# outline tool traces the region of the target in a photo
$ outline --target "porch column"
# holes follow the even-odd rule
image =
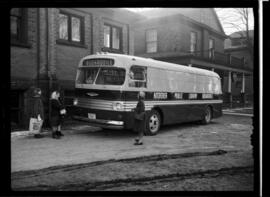
[[[192,67],[192,64],[188,64],[189,67]]]
[[[242,82],[241,95],[242,101],[245,106],[245,75],[246,74],[242,73]]]
[[[213,68],[210,70],[214,72],[214,68]]]
[[[229,102],[232,108],[232,101],[231,86],[231,71],[229,71],[228,74],[228,94]]]

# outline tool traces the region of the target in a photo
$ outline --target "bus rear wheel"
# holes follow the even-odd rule
[[[145,134],[148,135],[156,135],[158,132],[160,128],[161,124],[161,118],[159,112],[155,110],[152,110],[146,121],[146,129]]]
[[[211,122],[212,116],[212,111],[210,107],[211,106],[207,106],[205,110],[203,120],[202,118],[202,123],[205,124],[209,124]]]

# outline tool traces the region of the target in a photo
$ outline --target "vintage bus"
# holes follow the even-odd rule
[[[209,123],[212,118],[216,118],[222,115],[221,83],[219,75],[212,71],[170,63],[158,61],[152,59],[126,55],[109,53],[99,53],[85,57],[79,62],[75,84],[75,98],[73,104],[73,119],[84,121],[91,125],[103,128],[118,129],[133,129],[134,114],[132,109],[136,107],[137,101],[137,96],[139,91],[145,91],[146,128],[145,135],[156,135],[162,125],[194,121],[200,121],[204,124]]]

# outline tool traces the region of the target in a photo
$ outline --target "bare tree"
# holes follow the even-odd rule
[[[253,15],[253,11],[252,8],[233,8],[229,9],[225,8],[217,8],[216,11],[222,24],[225,30],[226,29],[227,29],[232,32],[232,31],[236,32],[239,36],[239,39],[241,39],[247,48],[249,52],[251,58],[253,59],[253,39],[251,34],[250,36],[250,30],[253,29],[253,25],[251,23]]]

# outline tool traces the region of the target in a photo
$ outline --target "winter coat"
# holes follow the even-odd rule
[[[142,120],[141,120],[134,118],[134,131],[140,132],[144,132],[145,128],[145,118],[146,120],[145,111],[145,106],[144,101],[143,99],[139,99],[139,100],[135,109],[135,112],[133,113],[142,114]]]
[[[44,108],[42,100],[40,96],[35,96],[31,98],[31,103],[30,101],[31,107],[29,108],[30,112],[29,110],[29,116],[32,118],[38,118],[38,115],[40,115],[41,119],[44,120]]]
[[[64,105],[58,100],[56,99],[51,99],[51,107],[50,122],[51,126],[58,126],[62,124],[63,119],[63,115],[60,114],[60,110],[65,109]]]

